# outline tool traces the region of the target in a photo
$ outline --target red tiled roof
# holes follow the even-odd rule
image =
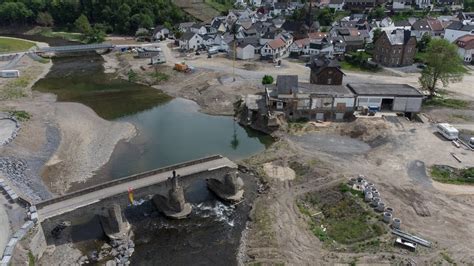
[[[327,35],[327,33],[323,32],[311,32],[313,33],[308,33],[308,38],[311,39],[322,39],[326,37]]]
[[[285,46],[287,44],[280,38],[273,40],[268,42],[268,45],[273,49],[275,49],[280,48]]]
[[[305,38],[303,39],[302,39],[294,41],[294,42],[298,47],[302,47],[310,43],[310,39],[309,38]]]
[[[458,38],[455,43],[459,46],[458,47],[464,48],[465,50],[469,50],[474,49],[474,35],[465,35]]]
[[[442,24],[439,20],[435,19],[428,19],[427,21],[429,25],[433,31],[443,31],[444,29]]]

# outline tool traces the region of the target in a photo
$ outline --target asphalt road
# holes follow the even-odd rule
[[[124,183],[109,187],[76,197],[48,205],[38,210],[39,219],[42,221],[50,217],[53,217],[73,210],[85,206],[92,204],[106,198],[123,193],[127,192],[128,188],[132,187],[135,189],[145,187],[165,181],[173,174],[170,172],[167,172],[143,178],[135,181]],[[206,162],[199,164],[175,169],[177,173],[182,176],[185,176],[209,170],[214,168],[227,167],[235,168],[236,166],[233,162],[226,158],[222,158]]]

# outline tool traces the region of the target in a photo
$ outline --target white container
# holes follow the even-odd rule
[[[458,139],[459,135],[459,131],[451,125],[447,123],[440,123],[438,124],[437,125],[437,131],[447,139],[450,140],[454,140]]]
[[[7,78],[16,78],[20,77],[20,71],[18,70],[0,70],[0,77]]]

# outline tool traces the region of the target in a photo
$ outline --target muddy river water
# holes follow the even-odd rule
[[[239,126],[232,117],[212,116],[201,113],[196,103],[180,98],[173,99],[155,89],[117,79],[112,74],[103,74],[102,59],[99,55],[82,55],[82,56],[58,58],[53,60],[54,64],[49,74],[35,85],[34,90],[55,93],[60,101],[80,102],[94,109],[98,115],[108,120],[129,122],[135,125],[140,133],[129,142],[119,143],[110,160],[88,183],[74,185],[75,190],[113,179],[181,162],[200,158],[208,155],[219,154],[235,159],[243,159],[264,150],[272,142],[271,138]],[[160,216],[148,200],[137,206],[129,206],[125,213],[132,223],[135,234],[136,251],[132,259],[132,265],[193,265],[226,264],[235,265],[240,236],[245,224],[256,189],[256,179],[248,176],[245,179],[247,201],[235,207],[227,205],[216,199],[214,195],[207,190],[205,182],[190,189],[188,197],[194,208],[190,218],[182,221],[170,221]]]

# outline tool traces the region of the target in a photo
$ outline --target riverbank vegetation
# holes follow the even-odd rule
[[[186,19],[185,13],[170,0],[149,0],[137,1],[133,0],[111,1],[72,0],[68,1],[61,1],[39,0],[34,1],[28,0],[22,0],[12,1],[0,0],[0,24],[7,25],[36,25],[53,27],[67,31],[72,31],[76,29],[75,21],[83,14],[93,26],[97,25],[108,33],[133,34],[138,28],[142,27],[149,28],[167,22],[173,25]]]
[[[35,43],[23,40],[17,39],[12,38],[0,37],[0,52],[7,52],[5,53],[12,52],[16,52],[25,51],[29,49],[34,46],[35,46]]]
[[[462,169],[457,169],[452,167],[440,165],[435,165],[431,167],[431,175],[434,180],[443,183],[453,184],[457,184],[461,185],[463,184],[474,185],[474,167]]]

